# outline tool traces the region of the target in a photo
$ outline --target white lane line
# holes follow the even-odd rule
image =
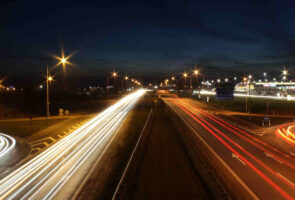
[[[232,152],[232,156],[235,160],[236,159],[241,163],[244,165],[248,165],[242,160],[241,160],[239,156],[233,153]]]
[[[295,186],[295,184],[284,176],[282,175],[278,172],[276,174],[278,175],[288,182],[292,185]]]
[[[47,140],[50,140],[54,142],[57,141],[52,137],[48,137],[44,138],[30,142],[31,145],[34,145],[36,143],[41,143]]]
[[[270,154],[266,152],[264,152],[266,156],[271,158],[278,162],[278,163],[283,164],[284,164],[284,163],[276,158],[275,157],[273,154]]]
[[[241,185],[249,194],[252,198],[252,199],[259,200],[259,199],[255,194],[240,178],[226,163],[213,149],[196,131],[194,129],[173,107],[168,101],[165,101],[169,106],[186,124],[195,134],[200,140],[209,150],[223,165],[229,172]]]
[[[142,130],[134,148],[129,159],[122,175],[119,182],[113,195],[112,200],[115,200],[119,190],[120,186],[121,186],[124,179],[129,168],[130,164],[132,161],[136,151],[137,151],[139,144],[139,143],[141,140],[143,134],[146,129],[146,127],[149,121],[152,114],[152,111],[154,110],[151,109],[147,119]]]

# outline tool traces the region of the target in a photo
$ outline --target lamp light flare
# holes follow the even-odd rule
[[[112,71],[112,77],[115,78],[118,76],[118,73],[114,71],[113,73]]]
[[[51,76],[49,76],[47,80],[50,82],[53,81],[53,77]]]
[[[199,70],[195,70],[193,71],[194,75],[198,76],[197,75],[199,74]]]

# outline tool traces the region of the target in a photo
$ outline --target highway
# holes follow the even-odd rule
[[[48,148],[26,163],[20,166],[8,175],[0,180],[0,199],[69,199],[73,197],[81,185],[91,168],[101,156],[131,109],[145,92],[144,90],[139,90],[123,98],[96,116],[87,123],[74,131],[70,134],[58,141]]]
[[[206,147],[206,151],[211,153],[216,158],[213,160],[219,160],[231,176],[238,184],[241,189],[247,193],[247,197],[253,199],[295,199],[295,158],[291,155],[265,142],[262,137],[254,135],[228,122],[220,117],[207,112],[193,100],[184,98],[164,98],[165,103],[169,106],[192,131],[193,139],[201,142]],[[230,191],[231,181],[226,183]],[[245,199],[245,195],[241,193],[240,198]]]

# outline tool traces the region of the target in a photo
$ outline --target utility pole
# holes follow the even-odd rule
[[[46,115],[48,121],[48,118],[50,114],[50,110],[49,105],[50,107],[49,96],[49,73],[48,66],[47,64],[47,69],[46,84],[46,112],[47,110]]]
[[[246,113],[248,113],[248,106],[249,108],[248,103],[249,105],[248,101],[250,101],[250,80],[248,83],[248,96],[246,96]]]

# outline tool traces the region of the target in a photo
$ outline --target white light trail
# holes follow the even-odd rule
[[[116,131],[137,101],[145,92],[145,90],[139,90],[125,97],[95,117],[89,122],[54,144],[50,147],[17,169],[7,176],[0,180],[0,199],[53,199],[69,181],[73,177],[82,181],[86,172],[99,156],[110,141]],[[79,175],[84,173],[84,175]]]
[[[15,147],[16,141],[14,138],[8,135],[1,133],[0,134],[0,159],[8,153]]]

